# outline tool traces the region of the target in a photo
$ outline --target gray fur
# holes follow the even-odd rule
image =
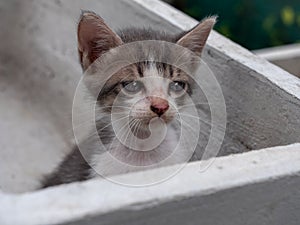
[[[91,177],[91,168],[86,159],[89,161],[94,154],[99,154],[102,152],[93,152],[93,149],[83,157],[77,146],[76,146],[70,154],[66,156],[66,157],[53,173],[46,177],[42,183],[43,188],[60,184],[86,180]],[[191,31],[177,34],[169,34],[165,32],[152,29],[153,28],[127,28],[117,31],[118,37],[125,43],[147,40],[159,40],[176,43],[185,35]],[[101,130],[101,127],[105,127],[110,122],[110,110],[107,108],[103,111],[107,114],[102,119],[97,121],[97,128],[100,130],[99,135],[105,145],[110,143],[112,138],[112,129],[109,125],[105,130]],[[112,90],[107,90],[98,96],[98,100],[99,106],[110,106],[105,102],[108,97],[110,97],[118,92],[119,85],[112,84]],[[163,70],[168,77],[180,76],[181,71],[180,71],[172,66],[161,63],[156,63],[156,67]],[[142,62],[135,65],[135,72],[142,77],[144,72],[147,67],[147,62]],[[93,146],[94,138],[87,138],[85,144],[88,146]],[[79,48],[80,58],[84,69],[85,69],[83,61],[83,52]],[[102,51],[103,49],[107,50],[107,46],[97,46],[97,50]],[[108,42],[102,42],[93,42],[99,44]],[[88,63],[93,63],[90,58]],[[96,15],[88,11],[93,16],[97,16]],[[185,102],[179,99],[178,102]],[[96,58],[94,54],[92,58]],[[84,15],[80,18],[82,19]],[[102,22],[102,19],[99,17]]]

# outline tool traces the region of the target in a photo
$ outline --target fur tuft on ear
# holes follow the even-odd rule
[[[204,19],[197,25],[189,31],[184,34],[178,41],[177,44],[178,44],[192,51],[197,55],[201,55],[202,52],[207,40],[209,35],[215,24],[217,20],[217,16],[213,16]]]
[[[98,58],[104,53],[113,48],[117,47],[123,43],[120,37],[116,33],[111,30],[101,17],[94,13],[89,11],[83,11],[79,22],[78,29],[78,48],[81,64],[84,70],[85,70]]]

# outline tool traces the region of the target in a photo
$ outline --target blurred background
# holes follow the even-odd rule
[[[168,0],[167,2],[175,7],[198,20],[200,20],[209,15],[219,15],[219,21],[216,25],[215,30],[248,49],[252,50],[289,44],[296,43],[300,43],[300,0],[262,0],[213,0]]]

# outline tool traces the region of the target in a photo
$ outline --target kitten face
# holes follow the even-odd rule
[[[114,111],[117,113],[121,113],[129,115],[132,120],[138,121],[140,125],[140,129],[146,127],[153,118],[161,118],[165,123],[169,123],[174,119],[181,104],[184,104],[184,99],[191,91],[190,79],[186,74],[175,68],[173,66],[155,62],[139,62],[141,63],[128,66],[123,72],[123,77],[118,74],[119,80],[115,79],[110,85],[112,88],[106,91],[105,95],[102,94],[99,99],[100,101],[100,105],[115,107]],[[107,110],[108,115],[112,110]]]
[[[126,129],[130,129],[133,134],[140,139],[147,139],[151,133],[149,129],[152,121],[162,120],[167,126],[173,126],[172,131],[168,133],[165,142],[151,152],[142,152],[146,145],[142,142],[139,143],[140,152],[136,154],[136,151],[129,152],[130,148],[122,147],[117,144],[115,148],[113,144],[114,137],[111,137],[110,141],[105,141],[112,146],[112,154],[121,161],[138,165],[150,165],[170,155],[178,142],[178,138],[174,124],[178,123],[178,113],[183,106],[187,104],[193,91],[193,79],[183,71],[175,66],[153,60],[150,54],[146,60],[126,66],[115,73],[107,80],[97,97],[97,104],[99,108],[100,118],[106,117],[112,119],[105,124],[113,124],[125,118],[129,118],[129,125]],[[78,47],[82,68],[85,71],[100,57],[110,50],[128,43],[139,41],[152,40],[165,41],[174,43],[188,49],[196,55],[200,56],[209,34],[215,22],[215,18],[208,18],[202,22],[190,31],[177,35],[168,35],[162,32],[154,31],[150,29],[132,29],[122,30],[119,35],[110,29],[104,22],[102,18],[91,12],[87,12],[83,14],[78,27]],[[179,154],[176,162],[180,162],[187,159]],[[155,123],[157,127],[157,131],[164,129],[159,127],[162,123]],[[193,58],[185,59],[192,65]],[[99,136],[110,136],[103,131]],[[162,52],[161,55],[168,56],[168,52]],[[125,126],[119,126],[119,132]],[[100,123],[100,127],[107,127]],[[126,136],[128,131],[123,132]],[[108,133],[112,134],[112,129]],[[140,54],[144,54],[142,50]]]

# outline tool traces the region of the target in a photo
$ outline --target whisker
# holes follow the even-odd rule
[[[117,120],[113,121],[110,123],[106,125],[100,129],[98,129],[94,132],[93,132],[85,138],[87,139],[87,140],[91,138],[95,135],[101,135],[99,136],[104,137],[103,134],[99,134],[99,132],[103,131],[104,129],[108,127],[114,123],[125,119],[129,117],[130,116],[126,116],[126,117],[121,118]]]
[[[96,108],[101,109],[108,109],[106,108],[110,109],[115,108],[128,109],[132,109],[132,107],[120,106],[112,105],[114,106],[109,106],[101,107],[101,106]]]
[[[135,119],[134,119],[130,121],[130,127],[131,133],[134,133],[134,129],[136,128],[136,124],[139,122]],[[133,130],[132,131],[132,129],[133,129]]]
[[[136,129],[134,130],[134,134],[136,137],[138,133],[141,126],[142,125],[141,120],[137,119]]]
[[[95,107],[95,110],[91,112],[92,111],[86,110],[88,111],[79,110],[81,111],[76,111],[76,115],[83,115],[83,116],[87,114],[99,114],[104,113],[100,110],[103,109],[112,109],[114,107],[114,108],[127,109],[132,109],[131,107],[119,106],[112,106],[100,107],[96,106],[98,107]],[[112,113],[111,111],[110,113]]]
[[[125,145],[130,134],[131,136],[132,134],[132,133],[130,129],[130,126],[129,129],[122,135],[123,136],[119,138],[122,140],[125,135],[126,135],[126,139],[123,141],[125,141]],[[136,123],[135,119],[129,122],[130,124],[131,122],[135,124]],[[119,140],[119,145],[117,146],[120,146],[124,143],[121,143],[122,141]],[[125,128],[127,124],[125,124],[120,130],[124,128],[124,126]]]
[[[181,125],[185,126],[185,125],[189,127],[192,131],[196,132],[198,131],[194,128],[190,126],[190,124],[183,120],[185,122],[183,125],[182,121],[181,121],[177,119],[176,119]]]
[[[117,115],[128,114],[128,112],[110,112],[110,115]]]
[[[118,136],[119,133],[125,128],[126,128],[127,125],[130,125],[126,123],[119,129],[120,130],[116,132],[119,132],[115,135]],[[130,122],[129,121],[129,123],[130,123]],[[124,134],[123,133],[123,135],[124,135]],[[122,135],[122,137],[123,137],[123,136]],[[120,136],[120,138],[121,138],[121,137]]]
[[[181,116],[185,117],[184,116],[197,119],[202,120],[200,119],[203,119],[198,116],[196,116],[188,114],[183,113],[179,113],[180,118]]]
[[[111,125],[119,121],[121,121],[128,118],[130,116],[127,116],[120,118],[114,121],[110,121],[112,122],[107,125],[103,127],[99,130],[97,130],[98,132],[101,131]]]
[[[210,103],[206,102],[199,102],[197,103],[188,104],[184,105],[180,105],[178,108],[193,107],[193,106],[204,105],[212,105]]]
[[[226,129],[226,127],[219,125],[221,124],[214,123],[211,121],[206,120],[200,117],[194,116],[188,114],[180,113],[180,116],[184,116],[197,119],[206,124],[210,126],[213,125],[220,127],[218,128]]]
[[[136,135],[135,144],[136,146],[137,138],[138,138],[137,135],[139,131],[141,126],[142,126],[142,124],[141,120],[138,120],[137,128],[136,131]]]
[[[117,143],[117,146],[115,147],[120,146],[122,145],[122,141],[119,141],[121,140],[119,139],[123,140],[122,139],[123,136],[128,133],[128,129],[126,133],[125,131],[124,135],[123,133],[121,138],[120,136],[120,139],[118,137],[118,135],[116,134],[111,143],[109,146],[108,152],[109,151],[112,149],[113,145],[113,144]],[[124,128],[125,127],[126,127],[127,124],[124,125],[124,126],[123,125],[119,131],[120,133]]]
[[[135,136],[136,137],[135,131],[136,133],[137,126],[139,122],[139,120],[138,119],[134,119],[134,127],[133,131],[130,132],[127,137],[126,140],[126,142],[129,137],[130,134],[130,137]],[[130,147],[132,143],[131,144],[132,139],[130,139]],[[136,138],[134,138],[135,142],[136,144]]]

